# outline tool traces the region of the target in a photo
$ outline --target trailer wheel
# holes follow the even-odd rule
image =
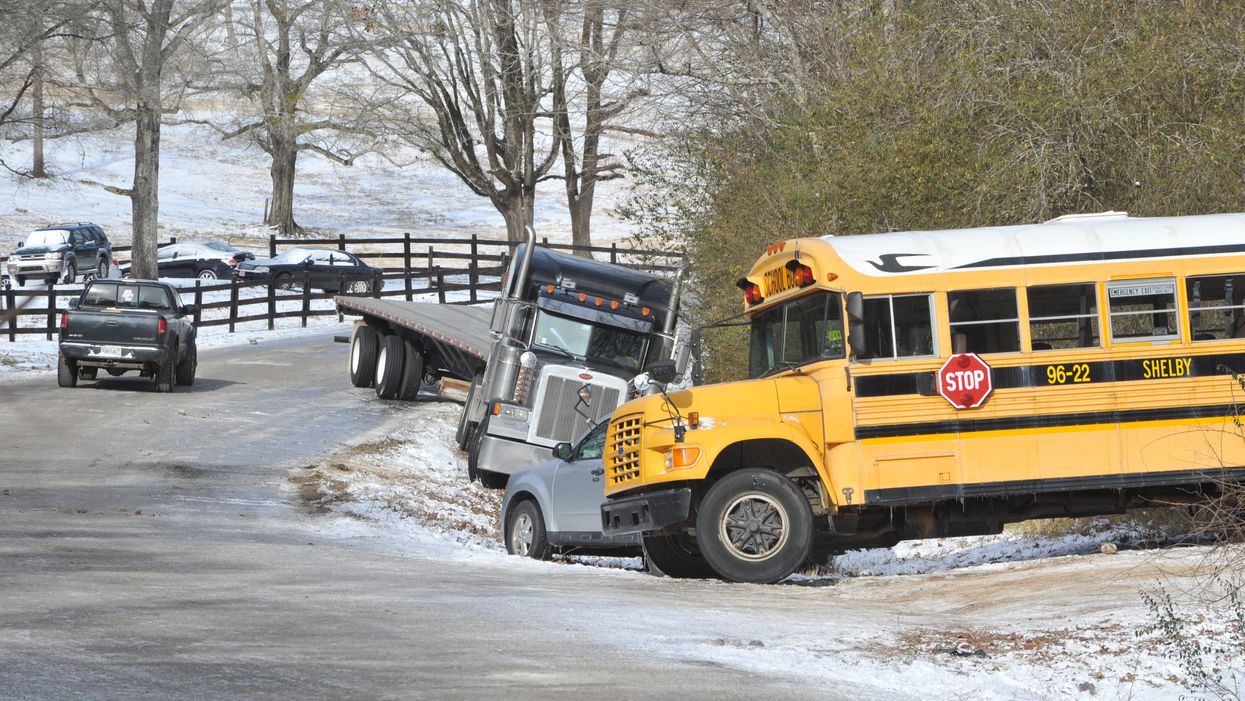
[[[357,329],[352,340],[349,369],[351,382],[354,387],[370,387],[373,383],[376,370],[377,358],[377,332],[371,326],[361,325]]]
[[[456,441],[460,449],[466,451],[473,433],[474,425],[469,419],[469,414],[472,404],[481,385],[483,377],[482,373],[477,373],[471,383],[459,421],[456,433]]]
[[[808,501],[801,489],[787,477],[769,469],[745,469],[728,474],[710,487],[700,505],[697,520],[698,545],[707,563],[724,579],[737,582],[770,583],[779,581],[796,571],[807,558],[811,547],[813,524]]]
[[[401,383],[398,398],[404,400],[415,400],[422,385],[424,364],[422,353],[410,341],[404,341],[404,361],[401,376]]]
[[[402,380],[405,351],[404,342],[401,338],[393,334],[386,334],[380,341],[376,367],[375,390],[378,397],[385,399],[395,399],[398,395]]]

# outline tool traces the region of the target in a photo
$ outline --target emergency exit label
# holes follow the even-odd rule
[[[938,391],[950,404],[958,409],[972,409],[982,405],[993,389],[993,380],[990,366],[973,352],[954,355],[946,361],[937,374]]]

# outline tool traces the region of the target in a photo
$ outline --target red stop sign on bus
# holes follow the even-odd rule
[[[951,356],[938,371],[936,379],[939,394],[957,409],[970,409],[978,407],[986,400],[993,388],[991,368],[976,353],[964,353]]]

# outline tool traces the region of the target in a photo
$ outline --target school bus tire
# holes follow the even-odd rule
[[[731,472],[713,484],[702,499],[697,517],[697,541],[705,561],[720,577],[729,581],[748,583],[775,583],[796,572],[808,558],[812,542],[813,520],[806,496],[793,481],[773,470],[750,468]]]

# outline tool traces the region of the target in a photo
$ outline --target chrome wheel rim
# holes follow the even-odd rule
[[[516,518],[512,528],[511,539],[511,544],[515,554],[522,556],[527,556],[531,549],[533,537],[534,525],[529,514],[525,513],[521,513]]]
[[[378,386],[382,385],[384,381],[387,356],[387,348],[382,347],[378,356],[376,375],[376,383]]]
[[[360,343],[357,338],[353,344],[351,355],[351,371],[356,374],[359,370],[361,352],[360,347]]]
[[[719,538],[735,558],[756,562],[767,560],[783,549],[788,539],[788,515],[782,504],[769,495],[757,492],[750,492],[736,498],[725,510],[719,526]]]
[[[214,271],[210,270],[204,270],[199,273],[198,277],[205,280],[216,279],[218,277]]]

